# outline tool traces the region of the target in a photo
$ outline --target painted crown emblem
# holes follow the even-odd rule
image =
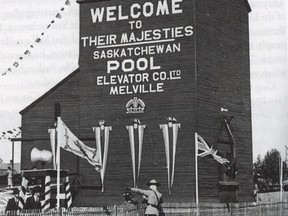
[[[137,98],[137,97],[132,98],[134,99],[129,100],[127,104],[126,105],[126,113],[144,113],[145,108],[145,104],[142,100]]]

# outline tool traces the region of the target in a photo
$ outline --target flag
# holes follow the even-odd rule
[[[197,153],[196,151],[196,156],[204,157],[209,155],[213,156],[214,159],[221,164],[229,163],[230,161],[220,155],[220,154],[217,150],[213,149],[213,147],[207,144],[203,138],[199,135],[196,132],[195,136],[196,136],[195,142],[196,140],[195,146],[196,144]]]
[[[57,144],[62,148],[73,153],[78,156],[84,158],[94,167],[96,171],[100,171],[101,167],[99,158],[99,154],[98,154],[96,149],[87,146],[73,134],[61,119],[62,118],[58,117],[56,132],[57,130]],[[59,152],[56,153],[59,154]]]

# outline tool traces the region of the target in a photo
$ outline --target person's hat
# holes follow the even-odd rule
[[[13,188],[13,193],[14,195],[19,194],[19,189],[17,188]]]
[[[153,185],[159,186],[162,184],[158,183],[155,179],[152,179],[151,181],[147,183],[148,186]]]

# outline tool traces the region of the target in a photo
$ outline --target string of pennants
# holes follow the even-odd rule
[[[0,136],[0,140],[11,140],[11,138],[16,138],[20,136],[21,134],[21,127],[17,127],[19,128],[16,128],[6,131],[1,132]]]
[[[15,60],[13,64],[13,66],[9,67],[6,71],[2,73],[2,76],[7,75],[8,72],[12,72],[12,70],[18,68],[21,63],[21,62],[24,58],[25,57],[29,56],[31,54],[32,50],[35,46],[35,44],[39,44],[40,43],[42,39],[45,34],[45,31],[43,31],[40,36],[35,39],[34,44],[32,44],[24,51],[23,55],[18,58],[18,60]],[[56,19],[61,19],[62,17],[62,13],[65,9],[66,6],[70,6],[71,4],[72,3],[68,0],[66,0],[64,4],[64,5],[55,16]],[[55,19],[52,19],[50,23],[46,26],[46,30],[47,29],[51,28],[54,23],[55,23]]]

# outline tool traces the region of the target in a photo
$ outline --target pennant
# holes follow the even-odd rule
[[[57,13],[56,16],[56,18],[61,19],[62,17],[60,13]]]
[[[64,7],[63,7],[59,10],[64,11]]]
[[[71,5],[70,1],[68,0],[66,0],[65,5]]]
[[[80,157],[84,158],[94,167],[97,172],[100,171],[101,167],[99,158],[99,154],[96,149],[87,146],[74,135],[65,124],[61,119],[62,118],[58,117],[56,132],[57,130],[57,142],[60,146],[62,148],[73,153],[74,154]],[[57,152],[58,155],[61,152]]]
[[[23,53],[26,55],[30,55],[31,54],[29,50],[27,50]]]
[[[138,187],[140,172],[142,156],[143,139],[144,135],[144,130],[146,127],[146,125],[141,125],[140,120],[138,119],[134,119],[134,125],[128,126],[126,126],[127,130],[128,130],[130,145],[131,154],[132,164],[133,177],[134,187],[136,188]],[[136,130],[136,133],[138,130],[138,161],[137,172],[136,169],[136,159],[135,142],[135,138],[134,134]]]
[[[171,190],[173,186],[174,180],[175,167],[176,157],[176,151],[178,135],[178,131],[181,125],[182,124],[176,123],[176,118],[169,117],[170,118],[167,118],[168,122],[167,124],[163,124],[159,125],[161,130],[162,130],[165,148],[166,161],[167,169],[167,174],[168,190],[171,195]],[[170,143],[169,132],[169,128],[172,128],[172,148],[171,150]],[[170,153],[172,149],[172,163],[171,165]]]
[[[69,208],[71,207],[72,203],[72,196],[71,192],[70,185],[69,177],[67,175],[64,179],[64,186],[66,203],[66,207]]]
[[[196,156],[198,156],[203,157],[211,155],[214,159],[215,160],[221,164],[225,164],[231,162],[222,156],[217,150],[213,149],[213,147],[207,144],[203,138],[198,134],[197,133],[195,134],[196,138],[196,144],[195,142],[196,148],[197,149]]]
[[[41,40],[42,39],[38,38],[34,41],[37,43],[39,43]]]
[[[19,65],[19,63],[18,62],[14,62],[13,65],[14,67],[18,67]]]
[[[100,127],[93,127],[93,130],[95,133],[96,147],[101,167],[100,173],[102,188],[102,192],[104,192],[104,180],[107,162],[109,145],[109,138],[110,132],[112,129],[112,127],[110,126],[105,126],[105,121],[99,121]],[[102,142],[101,137],[103,137],[104,135],[104,147],[102,152]]]

